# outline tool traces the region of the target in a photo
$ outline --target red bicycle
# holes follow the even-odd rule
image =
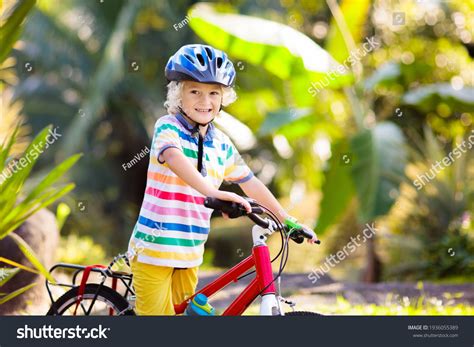
[[[252,220],[255,224],[252,229],[253,246],[251,255],[243,260],[180,304],[174,306],[177,315],[183,314],[187,306],[194,296],[201,293],[210,298],[229,284],[240,280],[244,277],[255,274],[254,278],[223,312],[223,316],[232,316],[241,315],[257,297],[261,296],[260,315],[319,315],[312,312],[294,311],[294,303],[283,298],[276,289],[275,281],[279,281],[288,259],[290,239],[298,243],[303,243],[304,239],[313,237],[303,229],[291,228],[281,223],[272,212],[252,199],[247,199],[251,205],[253,211],[249,213],[239,204],[233,203],[212,198],[206,198],[204,203],[206,207],[225,213],[231,218],[246,216]],[[66,268],[75,269],[72,285],[68,285],[71,289],[54,301],[49,287],[51,283],[47,281],[46,285],[52,301],[48,315],[66,315],[71,314],[98,315],[102,314],[115,315],[134,315],[133,307],[134,295],[132,280],[132,274],[112,270],[113,265],[123,258],[128,264],[128,258],[121,254],[111,262],[108,267],[93,265],[89,267],[71,264],[58,264],[53,267],[50,272],[58,268]],[[278,253],[272,260],[266,243],[267,237],[278,231],[281,235],[282,245]],[[89,272],[98,272],[101,276],[101,283],[87,283]],[[271,264],[280,257],[280,264],[278,272],[274,277]],[[117,284],[120,279],[126,291],[121,294],[117,291]],[[77,275],[84,270],[80,286],[75,284]],[[282,303],[286,303],[292,308],[291,312],[285,313],[282,307]],[[112,288],[106,285],[107,278],[112,280]]]

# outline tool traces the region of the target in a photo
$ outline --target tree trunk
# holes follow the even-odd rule
[[[371,238],[367,239],[367,248],[366,265],[363,276],[363,282],[368,283],[376,283],[380,281],[382,269],[382,265],[376,253],[375,248],[375,241],[376,235],[374,234]]]
[[[55,256],[59,241],[59,232],[54,214],[44,208],[32,216],[15,231],[35,252],[43,265],[49,270],[55,260]],[[47,307],[49,299],[45,286],[45,278],[41,275],[37,275],[28,271],[20,270],[16,275],[0,288],[0,292],[6,293],[10,293],[31,283],[38,283],[34,287],[0,306],[0,315],[16,315],[24,313],[35,314],[45,314],[44,308]],[[31,268],[33,267],[20,250],[17,245],[9,236],[0,241],[0,255],[5,258],[14,261]],[[7,265],[1,264],[2,268]]]

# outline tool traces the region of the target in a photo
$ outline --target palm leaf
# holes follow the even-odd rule
[[[11,260],[1,257],[0,256],[0,261],[18,268],[27,271],[37,274],[39,272],[35,270],[25,266],[21,264]]]
[[[346,0],[342,1],[340,8],[337,8],[337,4],[336,1],[330,0],[328,1],[335,3],[335,6],[329,6],[339,12],[337,14],[333,13],[330,24],[330,29],[326,41],[325,49],[339,62],[342,63],[349,57],[350,51],[354,50],[356,44],[360,43],[363,37],[363,32],[364,24],[367,20],[371,2],[370,0],[364,0],[354,1]],[[343,27],[342,29],[335,17],[340,13]],[[347,44],[340,44],[343,42]]]
[[[27,163],[19,170],[12,175],[13,176],[0,186],[1,197],[0,195],[0,200],[2,208],[0,210],[0,218],[2,218],[0,225],[3,223],[6,216],[11,210],[16,202],[16,199],[10,198],[13,196],[17,196],[26,179],[31,171],[38,158],[39,154],[37,152],[41,152],[45,146],[46,142],[46,137],[50,127],[46,127],[40,132],[30,144],[22,155],[22,159],[28,160]],[[36,153],[38,155],[30,160],[29,155],[31,153]],[[1,234],[1,227],[0,232]]]
[[[7,138],[5,138],[4,142],[2,145],[0,152],[0,171],[3,172],[6,163],[10,152],[17,138],[17,136],[21,126],[18,124],[15,128],[12,134]]]
[[[18,219],[11,222],[7,225],[0,225],[0,240],[6,236],[9,233],[16,229],[32,215],[43,208],[47,207],[52,203],[71,191],[75,188],[75,184],[69,184],[60,190],[54,189],[37,199],[37,201],[32,202],[28,208],[25,208],[25,213],[21,215]]]
[[[20,270],[19,268],[0,268],[0,287],[4,285],[6,283],[17,274]]]
[[[6,224],[13,220],[23,213],[27,210],[26,206],[29,206],[31,202],[37,199],[45,190],[49,188],[60,178],[78,161],[82,154],[77,154],[69,158],[64,161],[56,167],[34,188],[23,201],[14,208],[4,220],[3,224]]]
[[[31,247],[17,234],[12,232],[9,235],[18,246],[19,248],[25,256],[36,269],[51,282],[55,281],[47,269],[43,266],[38,257]]]
[[[194,31],[204,40],[213,46],[225,51],[235,58],[244,60],[256,66],[261,66],[281,79],[286,80],[304,78],[308,89],[310,81],[317,82],[327,77],[327,72],[336,70],[339,65],[326,51],[304,34],[288,26],[272,21],[250,16],[217,12],[217,6],[201,3],[193,6],[189,11],[189,15],[192,19],[189,24]],[[348,78],[346,74],[340,74],[329,81],[330,86],[335,87],[347,82]]]
[[[25,19],[28,13],[33,7],[36,1],[34,0],[23,0],[21,1],[16,1],[10,8],[6,10],[2,8],[2,14],[0,32],[0,36],[2,43],[0,46],[0,63],[2,63],[11,51],[11,49],[21,33],[22,23]]]
[[[36,285],[38,283],[32,283],[30,284],[25,286],[7,295],[2,297],[0,300],[0,305],[1,305],[8,301],[25,292]]]

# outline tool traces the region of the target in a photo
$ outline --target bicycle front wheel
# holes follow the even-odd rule
[[[293,312],[289,312],[285,313],[285,316],[323,316],[323,315],[316,312],[302,311],[291,311]]]
[[[86,284],[81,304],[77,305],[79,287],[73,288],[64,294],[56,300],[48,311],[47,315],[135,315],[135,313],[129,304],[127,300],[114,290],[106,286],[101,286],[97,284]]]

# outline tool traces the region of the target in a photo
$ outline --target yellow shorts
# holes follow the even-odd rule
[[[133,276],[133,284],[136,296],[136,308],[135,310],[138,315],[175,315],[173,304],[181,304],[185,299],[193,295],[197,286],[198,278],[198,267],[183,269],[153,265],[137,262],[136,257],[131,260],[131,268]]]

